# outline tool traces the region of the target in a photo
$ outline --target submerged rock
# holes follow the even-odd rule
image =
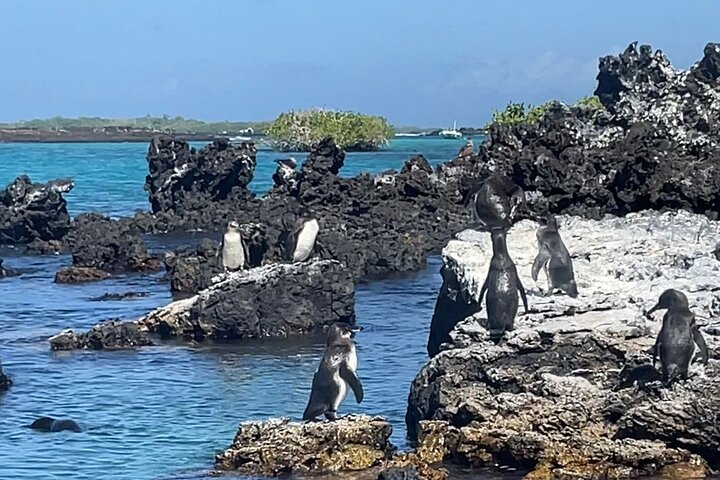
[[[354,287],[350,273],[339,262],[315,260],[307,263],[275,264],[219,276],[211,286],[190,298],[176,301],[154,311],[134,322],[112,322],[99,324],[87,333],[79,335],[66,331],[53,338],[50,345],[55,349],[92,348],[121,348],[142,346],[148,332],[165,338],[178,338],[186,341],[223,340],[289,336],[320,331],[328,325],[340,321],[354,324]]]
[[[147,292],[134,292],[130,292],[116,293],[106,293],[98,297],[95,297],[90,300],[94,301],[114,301],[129,300],[146,297],[148,295]]]
[[[276,476],[309,472],[324,473],[365,470],[380,465],[394,450],[389,440],[392,430],[390,424],[383,418],[363,415],[350,415],[333,422],[296,423],[286,419],[271,420],[262,422],[245,422],[241,424],[231,447],[216,456],[216,468],[223,470],[234,470],[249,474]]]
[[[575,299],[562,295],[544,296],[545,279],[543,272],[535,288],[529,274],[537,250],[536,223],[522,220],[508,234],[508,251],[527,290],[531,313],[517,316],[514,331],[507,333],[499,346],[491,342],[484,327],[486,316],[476,302],[492,255],[489,234],[470,231],[463,232],[443,250],[445,281],[451,280],[453,288],[442,288],[431,329],[436,340],[437,354],[420,372],[411,386],[406,419],[411,437],[433,436],[443,458],[477,466],[498,464],[534,470],[530,478],[620,476],[667,473],[673,471],[704,473],[708,463],[717,468],[720,433],[710,419],[720,407],[720,323],[713,314],[720,300],[716,286],[720,280],[720,266],[713,253],[720,226],[704,217],[680,211],[676,213],[645,212],[599,221],[560,217],[560,233],[572,256],[580,295]],[[686,294],[712,354],[709,365],[692,364],[690,379],[665,389],[652,376],[638,386],[629,385],[622,369],[651,364],[650,350],[661,325],[659,313],[653,321],[643,314],[666,288],[675,288]]]
[[[51,417],[40,417],[31,423],[28,428],[38,431],[47,432],[71,431],[77,433],[83,432],[81,428],[75,421],[66,419],[61,420],[57,420]]]
[[[17,178],[0,193],[0,243],[27,243],[37,239],[44,241],[60,239],[66,235],[70,227],[70,218],[67,211],[67,204],[62,194],[71,191],[74,185],[71,180],[54,180],[44,184],[34,183],[28,177],[23,175]]]

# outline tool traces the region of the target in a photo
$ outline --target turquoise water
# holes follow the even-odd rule
[[[5,248],[0,254],[8,267],[24,272],[20,277],[0,280],[0,357],[15,383],[6,394],[0,394],[0,479],[162,479],[203,477],[212,466],[214,453],[230,445],[239,421],[281,416],[300,417],[305,406],[313,373],[322,354],[322,338],[309,338],[298,341],[251,342],[193,348],[175,343],[129,352],[50,352],[46,338],[64,328],[85,329],[107,318],[133,319],[171,300],[168,287],[158,276],[127,275],[110,281],[79,286],[56,285],[51,281],[57,268],[72,263],[69,256],[30,257],[19,254],[17,249]],[[365,385],[366,399],[359,407],[350,396],[340,410],[386,415],[394,425],[393,442],[404,445],[404,416],[409,384],[426,359],[425,347],[429,324],[440,283],[438,258],[433,258],[422,272],[358,286],[356,297],[357,317],[366,330],[358,334],[359,376]],[[71,213],[93,211],[122,216],[148,207],[143,185],[146,169],[144,144],[0,144],[0,185],[23,173],[38,181],[71,176],[77,187],[67,196]],[[377,153],[348,154],[343,175],[397,168],[409,157],[422,152],[434,164],[451,158],[462,145],[462,140],[404,139],[393,142],[388,150]],[[42,415],[74,419],[86,430],[82,433],[41,434],[21,427]],[[283,155],[260,151],[254,189],[260,193],[269,187],[275,159]],[[108,292],[146,291],[149,296],[130,301],[96,302],[90,299]],[[150,248],[157,251],[196,241],[197,237],[165,237],[148,238]]]
[[[105,144],[0,144],[0,186],[5,185],[21,174],[27,174],[34,181],[44,182],[55,178],[68,177],[75,180],[75,189],[66,195],[72,215],[96,210],[112,216],[128,215],[137,210],[149,209],[146,193],[143,189],[147,168],[146,157],[148,145],[143,143]],[[464,144],[464,140],[400,138],[392,141],[389,147],[380,152],[347,154],[345,165],[341,171],[341,176],[353,176],[362,172],[376,173],[391,168],[399,169],[404,161],[415,155],[422,153],[433,164],[444,162],[453,157]],[[292,154],[299,162],[307,155],[300,153],[280,153],[261,149],[257,156],[257,167],[251,189],[259,193],[267,191],[272,185],[272,175],[276,168],[275,159],[286,158]],[[201,147],[203,143],[194,143],[195,147]]]

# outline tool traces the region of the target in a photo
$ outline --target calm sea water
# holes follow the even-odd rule
[[[64,328],[85,329],[108,318],[133,319],[171,300],[168,285],[157,276],[128,275],[110,281],[79,286],[56,285],[52,281],[56,269],[71,263],[70,256],[23,256],[15,249],[0,250],[7,267],[23,271],[20,277],[0,280],[0,357],[15,383],[0,399],[0,479],[161,479],[202,477],[212,466],[214,453],[230,445],[239,421],[281,416],[300,417],[307,401],[312,376],[322,353],[322,338],[309,338],[298,341],[259,341],[194,348],[175,343],[135,351],[50,353],[47,338]],[[439,259],[433,257],[424,271],[358,286],[356,297],[357,317],[366,330],[358,334],[359,374],[367,394],[362,406],[349,396],[341,410],[385,415],[394,423],[393,443],[404,446],[404,415],[410,382],[426,360],[425,347],[432,310],[440,284]],[[73,177],[77,186],[67,197],[71,214],[95,210],[110,215],[126,215],[149,208],[143,186],[146,171],[145,144],[0,144],[0,184],[6,184],[23,172],[38,182],[60,177]],[[421,152],[434,164],[451,158],[463,144],[462,140],[406,139],[394,141],[385,152],[348,154],[342,175],[397,168],[411,156]],[[74,419],[86,430],[82,433],[41,434],[21,427],[42,415]],[[252,187],[259,193],[269,188],[278,153],[262,151],[258,156],[258,166]],[[158,251],[193,241],[198,237],[149,237],[149,248]],[[91,299],[108,292],[147,291],[147,297],[128,301],[98,302]]]

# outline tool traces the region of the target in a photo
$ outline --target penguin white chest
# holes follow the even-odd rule
[[[242,267],[245,264],[244,251],[240,234],[236,232],[229,232],[224,234],[223,243],[222,259],[224,267],[231,269],[237,269]]]
[[[297,236],[295,250],[293,256],[293,262],[298,262],[305,261],[310,255],[314,247],[316,238],[319,231],[319,225],[316,219],[312,219],[304,224]]]

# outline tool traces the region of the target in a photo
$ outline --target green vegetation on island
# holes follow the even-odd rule
[[[328,136],[333,137],[336,143],[347,151],[365,151],[376,150],[385,145],[394,134],[394,130],[384,117],[364,115],[359,113],[347,111],[337,111],[322,109],[313,109],[302,111],[291,111],[280,114],[267,131],[268,136],[274,148],[284,151],[308,151],[313,143],[317,142]]]
[[[38,119],[8,123],[0,123],[0,128],[10,129],[62,130],[85,129],[124,128],[162,132],[177,132],[203,134],[225,134],[232,135],[248,133],[250,128],[253,133],[263,133],[269,126],[270,122],[233,122],[229,121],[207,122],[192,119],[188,119],[178,116],[172,117],[165,115],[158,117],[148,116],[129,119],[109,119],[97,117],[85,117],[75,118],[55,117],[47,119]]]
[[[503,110],[495,110],[490,121],[484,128],[486,131],[493,125],[502,125],[533,124],[538,123],[550,106],[558,101],[553,100],[542,104],[534,106],[521,103],[510,102]],[[587,96],[576,102],[574,106],[583,106],[590,109],[593,115],[596,115],[604,109],[604,107],[597,96]]]

